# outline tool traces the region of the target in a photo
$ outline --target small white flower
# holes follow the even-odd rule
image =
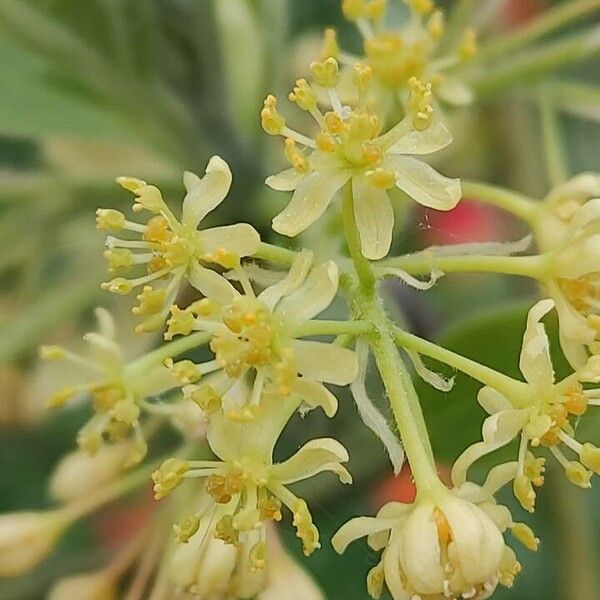
[[[318,123],[320,131],[313,139],[291,130],[277,111],[276,100],[272,95],[267,98],[262,114],[263,127],[269,134],[286,136],[285,154],[293,168],[267,178],[266,183],[275,190],[294,191],[290,204],[272,220],[275,231],[293,237],[305,230],[323,214],[339,190],[350,182],[354,199],[354,210],[364,256],[374,260],[382,258],[390,251],[394,221],[394,214],[387,191],[396,186],[422,205],[440,210],[451,210],[461,198],[460,180],[446,178],[415,156],[426,155],[446,147],[452,139],[448,129],[433,115],[431,86],[423,84],[415,78],[411,78],[407,117],[383,134],[378,117],[367,109],[362,99],[353,109],[342,105],[336,91],[337,62],[331,58],[324,62],[311,65],[316,83],[327,89],[334,110],[323,114],[317,105],[316,95],[306,80],[299,80],[291,98],[303,109],[309,111]],[[359,75],[365,80],[369,76],[359,70]]]
[[[559,382],[555,381],[548,339],[544,326],[540,321],[554,306],[554,301],[547,299],[539,302],[530,309],[520,357],[520,369],[527,383],[515,382],[514,393],[506,396],[491,387],[483,387],[478,394],[478,401],[490,416],[484,422],[482,429],[482,440],[467,448],[455,463],[452,472],[453,485],[460,486],[465,482],[467,470],[477,459],[506,445],[520,435],[520,447],[517,461],[511,463],[514,492],[523,507],[533,512],[536,495],[533,486],[540,486],[544,480],[544,459],[535,457],[527,448],[546,445],[564,468],[569,479],[581,487],[589,487],[591,472],[600,472],[600,451],[588,443],[582,445],[573,438],[574,431],[569,421],[570,417],[578,417],[586,412],[588,405],[598,403],[598,390],[583,390],[581,383],[595,377],[598,369],[592,360],[584,370],[575,373]],[[560,444],[579,456],[580,462],[568,459],[559,448]]]
[[[126,294],[135,288],[143,286],[142,292],[138,295],[139,304],[133,312],[147,318],[136,330],[140,332],[161,329],[166,315],[177,294],[181,282],[186,279],[204,295],[217,295],[228,283],[216,272],[206,268],[204,264],[217,264],[230,268],[239,262],[240,257],[254,254],[261,240],[254,227],[244,223],[199,230],[197,225],[224,200],[230,188],[232,177],[229,167],[219,156],[212,156],[202,178],[190,172],[184,172],[183,180],[187,193],[183,201],[181,220],[177,218],[164,201],[158,188],[141,180],[129,177],[119,177],[117,182],[137,196],[133,211],[146,210],[153,214],[146,224],[131,222],[120,212],[110,209],[98,209],[97,228],[118,231],[130,231],[142,240],[107,237],[108,250],[104,253],[109,262],[109,271],[114,273],[144,265],[147,273],[131,279],[118,277],[104,284],[104,288],[118,294]],[[155,289],[150,284],[167,277],[167,285]]]
[[[215,356],[214,360],[196,366],[198,377],[210,374],[197,383],[193,382],[184,388],[185,394],[208,412],[221,408],[231,419],[252,419],[259,409],[262,399],[269,396],[284,397],[292,396],[300,398],[308,406],[321,405],[330,417],[337,411],[337,399],[322,383],[346,385],[353,381],[359,371],[355,352],[330,343],[297,339],[294,332],[304,323],[327,308],[336,296],[338,288],[338,266],[331,261],[311,268],[312,253],[305,251],[299,254],[286,276],[256,295],[243,269],[237,269],[244,289],[243,295],[229,284],[229,298],[219,298],[223,303],[209,297],[183,310],[174,308],[168,323],[167,335],[188,334],[193,330],[213,333],[210,347]]]
[[[473,494],[444,491],[434,499],[422,498],[411,504],[391,502],[382,507],[375,518],[359,517],[348,522],[333,536],[332,543],[337,552],[342,553],[350,542],[367,535],[369,546],[382,554],[380,562],[368,573],[367,586],[371,597],[380,598],[385,584],[395,600],[410,600],[417,597],[425,600],[474,598],[479,600],[490,596],[499,582],[510,584],[519,568],[513,553],[505,544],[502,533],[508,524],[496,522],[500,511],[505,521],[505,511],[491,510],[485,505],[479,506],[469,498]],[[508,523],[513,522],[508,513]],[[493,499],[487,504],[494,505]]]

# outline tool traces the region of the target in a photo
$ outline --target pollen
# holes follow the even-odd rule
[[[290,138],[286,138],[285,143],[284,152],[285,156],[295,170],[301,173],[307,173],[309,169],[309,165],[307,160],[303,153],[298,149],[295,141]]]
[[[289,100],[296,103],[301,110],[314,111],[317,109],[317,99],[315,94],[306,79],[297,80],[296,85],[288,96]]]
[[[428,128],[431,123],[433,109],[432,104],[433,96],[430,82],[425,84],[415,77],[412,77],[408,82],[410,91],[407,108],[412,115],[413,126],[419,131],[423,131]]]
[[[189,335],[194,328],[195,316],[189,308],[181,309],[174,304],[171,308],[171,315],[167,322],[167,331],[165,334],[165,339],[170,340],[175,335]]]
[[[251,572],[255,572],[261,570],[265,568],[267,564],[267,547],[265,542],[262,541],[257,543],[251,548],[249,556],[250,570]]]
[[[125,248],[117,248],[115,249],[108,249],[103,253],[108,262],[108,271],[111,275],[121,270],[125,270],[131,268],[134,263],[134,253]]]
[[[161,312],[163,310],[166,297],[166,293],[164,289],[154,289],[150,286],[144,286],[141,293],[137,297],[139,305],[132,308],[133,314],[140,315],[154,315]]]
[[[293,524],[296,528],[297,532],[297,536],[302,541],[304,556],[310,556],[316,549],[320,548],[319,537],[319,533],[313,522],[305,500],[297,499],[293,506]]]
[[[511,526],[511,534],[518,540],[529,550],[533,552],[537,551],[540,540],[535,535],[532,529],[524,523],[517,523]]]
[[[565,472],[567,477],[574,485],[586,489],[591,487],[591,477],[592,473],[577,461],[569,461],[565,466]]]
[[[339,66],[337,61],[334,57],[330,57],[323,61],[313,61],[310,65],[310,70],[316,84],[322,87],[329,88],[334,88],[337,86],[339,79]]]
[[[396,178],[394,172],[388,169],[377,167],[376,169],[367,171],[365,175],[366,181],[371,185],[379,189],[389,189],[394,187]]]
[[[189,539],[198,531],[200,523],[200,519],[196,514],[191,516],[187,517],[177,524],[174,524],[172,528],[175,534],[176,541],[180,543],[188,543]]]
[[[170,369],[173,375],[181,384],[186,385],[195,383],[201,379],[202,374],[197,365],[190,360],[182,360],[174,363],[172,359],[165,359],[165,366]]]
[[[125,295],[129,294],[133,290],[133,286],[129,280],[119,277],[107,282],[101,283],[101,288],[115,294],[121,295]]]
[[[108,209],[98,209],[96,212],[96,228],[100,230],[120,230],[125,226],[126,220],[124,214],[118,210]]]
[[[362,146],[362,153],[365,160],[369,165],[374,165],[381,161],[382,156],[382,152],[380,148],[375,144],[371,142],[365,142]]]
[[[176,458],[170,458],[165,460],[159,468],[152,473],[152,479],[154,483],[153,491],[156,500],[160,500],[172,492],[176,487],[180,485],[186,472],[188,471],[190,466],[188,461]]]
[[[184,394],[203,410],[209,413],[215,412],[221,408],[221,397],[215,389],[209,385],[204,385],[200,386],[189,386],[193,389],[184,389]]]
[[[277,135],[281,134],[285,126],[285,119],[277,112],[277,98],[273,95],[268,95],[264,101],[264,106],[261,112],[261,123],[264,130],[271,135]]]
[[[516,497],[524,509],[531,513],[534,513],[535,506],[536,494],[529,478],[525,475],[517,475],[514,480],[513,485],[513,490]]]

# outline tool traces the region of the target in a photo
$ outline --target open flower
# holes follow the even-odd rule
[[[337,409],[337,400],[322,382],[343,385],[351,383],[358,373],[357,359],[352,351],[330,343],[296,339],[302,325],[329,306],[338,291],[338,266],[330,262],[311,267],[312,253],[306,251],[299,254],[286,276],[256,296],[243,268],[237,271],[242,281],[244,294],[229,285],[229,296],[223,304],[209,297],[183,310],[174,307],[168,323],[167,335],[188,334],[193,330],[213,333],[210,347],[216,358],[203,364],[186,363],[189,370],[184,370],[184,393],[209,413],[221,409],[231,419],[250,419],[255,416],[263,399],[272,396],[280,398],[299,397],[309,406],[321,405],[331,417]]]
[[[159,365],[137,374],[128,369],[121,350],[115,339],[115,324],[109,313],[103,309],[96,309],[100,331],[85,334],[84,339],[89,344],[89,357],[82,357],[58,346],[46,346],[41,348],[41,357],[47,360],[67,360],[75,366],[77,375],[82,383],[70,385],[55,392],[48,401],[49,407],[59,407],[71,400],[86,395],[90,395],[95,414],[79,432],[77,440],[79,447],[86,452],[94,453],[100,449],[103,441],[120,442],[127,440],[128,453],[123,462],[128,466],[132,466],[144,458],[147,448],[140,422],[140,401],[148,396],[161,393],[176,386],[177,382],[166,367]]]
[[[298,401],[291,398],[281,401],[275,397],[263,401],[263,410],[260,417],[248,422],[233,422],[219,412],[212,416],[207,437],[210,446],[220,461],[187,461],[175,458],[167,460],[153,475],[155,496],[160,498],[170,493],[186,479],[202,479],[203,489],[195,512],[174,528],[180,544],[173,555],[172,576],[176,582],[203,598],[227,592],[241,598],[253,597],[264,587],[268,562],[267,523],[281,520],[283,505],[291,511],[297,536],[301,539],[305,555],[309,555],[320,546],[318,531],[314,525],[306,502],[291,492],[287,486],[325,471],[333,472],[345,483],[351,483],[351,477],[342,464],[348,460],[348,454],[340,443],[330,438],[311,440],[285,462],[273,463],[273,448],[283,428],[298,406]]]
[[[520,435],[520,443],[517,461],[507,463],[512,470],[513,488],[516,496],[524,508],[533,512],[536,495],[533,486],[540,486],[544,480],[544,459],[535,457],[528,447],[546,446],[564,468],[568,479],[580,487],[590,487],[591,472],[600,473],[600,450],[590,443],[580,444],[574,437],[575,430],[569,419],[579,417],[586,412],[588,405],[599,404],[600,390],[584,390],[580,382],[600,381],[600,367],[596,357],[590,360],[586,367],[559,382],[555,383],[548,338],[540,319],[554,307],[554,301],[547,299],[537,303],[529,312],[520,359],[520,368],[527,383],[516,382],[514,394],[507,396],[488,386],[481,389],[478,396],[479,402],[490,416],[485,420],[482,430],[482,441],[468,447],[457,460],[452,471],[452,482],[457,487],[465,483],[467,470],[477,459],[506,445]],[[567,459],[560,446],[578,456],[579,461]]]
[[[185,278],[204,295],[216,295],[227,284],[219,274],[204,265],[208,264],[219,265],[230,268],[237,264],[240,258],[254,253],[260,242],[259,235],[251,225],[242,223],[227,226],[198,230],[198,226],[204,218],[222,202],[230,188],[232,177],[229,167],[219,156],[212,156],[202,178],[190,172],[184,172],[183,180],[187,193],[183,201],[181,220],[177,218],[164,201],[158,188],[133,177],[121,177],[117,180],[121,186],[135,194],[134,213],[145,209],[153,215],[144,225],[130,221],[119,211],[101,208],[97,212],[97,228],[113,231],[129,231],[142,239],[124,239],[108,236],[106,242],[108,249],[105,253],[111,274],[144,265],[147,274],[129,279],[118,277],[102,285],[105,289],[118,294],[126,294],[135,288],[142,287],[134,313],[146,318],[136,331],[151,331],[162,328],[166,316],[176,296],[180,284]],[[156,288],[149,285],[166,278],[166,285]]]
[[[348,521],[331,539],[336,552],[343,553],[350,542],[367,535],[369,546],[377,551],[382,551],[381,560],[368,574],[367,583],[369,594],[374,598],[380,598],[385,584],[395,600],[410,600],[416,598],[427,600],[449,599],[453,600],[489,598],[499,583],[510,586],[520,568],[513,551],[505,544],[502,533],[508,527],[514,525],[507,508],[496,505],[489,493],[477,486],[460,490],[442,490],[434,498],[424,497],[411,504],[391,502],[383,506],[375,517],[359,517]]]
[[[375,85],[371,95],[383,114],[390,114],[397,99],[405,100],[409,87],[411,76],[432,83],[436,96],[452,105],[464,105],[470,103],[473,97],[472,91],[462,82],[457,71],[477,53],[476,33],[472,28],[465,29],[461,38],[449,49],[442,50],[445,30],[445,16],[443,11],[436,8],[433,0],[406,0],[410,11],[410,16],[402,27],[390,27],[386,14],[386,2],[379,0],[342,0],[342,10],[346,19],[356,24],[363,40],[363,56],[357,57],[338,50],[334,30],[328,30],[323,50],[323,58],[331,56],[337,58],[345,65],[351,66],[357,63],[372,68]]]
[[[288,236],[295,236],[305,230],[323,214],[339,190],[350,181],[354,202],[354,211],[363,253],[368,259],[380,259],[388,253],[392,239],[394,216],[387,190],[397,187],[422,205],[441,210],[451,210],[461,198],[460,180],[447,178],[413,156],[430,154],[447,146],[451,141],[451,134],[433,113],[431,86],[413,78],[409,81],[410,93],[407,105],[407,116],[384,134],[378,116],[367,109],[366,95],[372,76],[372,68],[357,66],[355,75],[360,97],[355,107],[343,106],[336,88],[339,77],[337,60],[329,58],[323,62],[316,62],[311,65],[315,89],[304,79],[298,80],[290,99],[313,116],[320,130],[312,139],[289,128],[278,111],[275,97],[268,96],[261,114],[263,127],[270,135],[285,135],[285,155],[293,167],[266,179],[267,185],[279,191],[294,191],[291,203],[272,220],[275,231]],[[326,90],[333,110],[323,113],[318,106],[316,87]]]
[[[567,358],[574,368],[580,368],[588,358],[588,348],[596,343],[600,332],[600,175],[584,173],[559,186],[552,191],[538,211],[535,229],[537,241],[541,252],[548,253],[551,260],[548,279],[543,280],[550,296],[554,299],[559,317],[561,346]]]

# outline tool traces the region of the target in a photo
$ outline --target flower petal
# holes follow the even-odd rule
[[[447,178],[436,171],[426,163],[410,157],[398,156],[386,156],[386,161],[396,173],[396,185],[417,202],[424,206],[445,211],[450,210],[456,206],[460,200],[462,195],[460,180]]]
[[[302,340],[295,340],[293,346],[298,369],[301,374],[313,380],[340,385],[346,385],[352,382],[358,374],[358,361],[355,353],[351,350],[330,343]]]
[[[266,185],[277,191],[294,191],[303,178],[307,175],[299,172],[294,168],[290,168],[269,177],[265,180]]]
[[[393,530],[385,553],[383,557],[383,562],[385,578],[385,582],[394,600],[412,600],[413,594],[408,592],[405,588],[401,576],[400,562],[401,558],[401,530]]]
[[[312,409],[320,406],[328,417],[333,417],[337,411],[338,405],[337,398],[322,384],[305,377],[296,379],[292,387],[293,392],[299,396],[303,403]]]
[[[207,297],[215,300],[221,304],[230,304],[238,294],[234,287],[223,277],[217,273],[200,265],[195,261],[190,268],[188,277],[191,285]]]
[[[272,476],[285,485],[306,479],[324,471],[331,471],[337,474],[343,483],[352,483],[352,478],[348,472],[340,463],[349,461],[349,456],[343,445],[331,438],[323,438],[309,441],[296,452],[292,457],[281,463],[274,465],[271,470]]]
[[[393,521],[380,519],[373,517],[363,517],[355,517],[343,525],[334,535],[331,540],[331,544],[337,553],[341,554],[345,551],[349,544],[361,538],[381,531],[390,529],[393,525]]]
[[[337,264],[331,261],[314,266],[300,287],[280,301],[276,308],[276,312],[285,320],[292,323],[300,323],[316,316],[329,306],[337,294],[339,282],[339,272]]]
[[[354,214],[360,237],[362,255],[371,260],[377,260],[385,257],[388,253],[391,245],[394,222],[394,213],[386,190],[377,188],[368,184],[363,178],[354,177],[352,181],[354,200]]]
[[[290,202],[286,208],[273,219],[272,226],[275,231],[286,236],[293,237],[306,229],[322,215],[338,190],[350,179],[350,172],[346,170],[329,170],[325,172],[316,171],[304,177],[298,185]]]
[[[250,225],[246,223],[238,223],[236,224],[206,229],[199,232],[198,235],[203,253],[208,254],[214,254],[223,249],[228,253],[240,257],[249,256],[255,253],[260,243],[260,237],[257,231]]]
[[[527,382],[539,389],[548,389],[554,384],[554,372],[550,352],[549,341],[544,326],[540,321],[546,314],[554,308],[555,304],[552,299],[545,299],[536,303],[529,311],[523,340],[519,366]]]
[[[229,167],[225,161],[218,156],[213,156],[209,161],[205,174],[202,178],[188,172],[184,173],[184,182],[187,192],[183,202],[182,213],[182,222],[195,228],[204,217],[217,206],[226,196],[232,183],[232,175]]]
[[[411,129],[406,133],[392,146],[386,151],[392,154],[423,155],[432,153],[447,147],[452,141],[452,136],[449,130],[441,120],[436,120],[426,129],[422,131]]]
[[[472,103],[474,98],[473,92],[471,89],[455,78],[447,78],[436,88],[436,96],[449,104],[456,106],[466,106]]]
[[[509,400],[502,394],[490,386],[484,386],[478,391],[477,399],[482,408],[490,415],[498,413],[498,412],[511,410],[513,407]]]

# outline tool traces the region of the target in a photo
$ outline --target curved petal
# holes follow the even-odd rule
[[[201,230],[198,234],[203,254],[215,254],[220,250],[224,249],[228,254],[232,254],[238,257],[250,256],[256,252],[260,243],[260,237],[257,231],[250,225],[246,223],[239,223],[231,225]]]
[[[471,89],[455,78],[447,78],[436,88],[436,95],[443,101],[455,106],[467,106],[473,102],[474,96],[473,92]]]
[[[394,600],[411,600],[413,595],[406,590],[402,581],[401,574],[401,530],[393,530],[387,547],[383,556],[383,564],[386,584]]]
[[[217,206],[226,196],[232,183],[232,174],[226,162],[218,156],[214,156],[209,160],[204,177],[200,178],[189,171],[184,174],[184,182],[187,192],[183,202],[182,213],[182,222],[191,227],[195,228],[204,217]]]
[[[449,130],[441,120],[435,120],[428,128],[423,131],[412,129],[406,133],[392,146],[386,151],[392,154],[423,155],[432,153],[447,147],[452,141],[452,136]]]
[[[337,553],[341,554],[345,551],[349,544],[356,540],[381,531],[390,529],[393,525],[393,521],[389,520],[384,520],[373,517],[356,517],[344,524],[334,535],[331,540],[331,544]]]
[[[424,206],[445,211],[450,210],[456,206],[462,197],[462,191],[459,179],[450,179],[440,174],[427,164],[414,158],[399,155],[386,157],[386,163],[396,172],[396,185],[417,202]]]
[[[547,197],[547,202],[552,203],[557,203],[566,200],[574,200],[578,202],[584,202],[590,198],[600,196],[600,174],[590,172],[586,172],[577,175],[566,182],[554,188]]]
[[[524,334],[519,366],[527,382],[539,389],[548,389],[554,384],[554,372],[550,352],[549,341],[544,326],[540,321],[546,314],[554,308],[555,304],[552,299],[545,299],[538,302],[529,310],[526,329]]]
[[[454,387],[454,376],[447,378],[436,372],[428,368],[424,363],[421,357],[417,352],[410,350],[405,350],[410,359],[417,374],[426,382],[436,389],[445,392],[449,392]]]
[[[301,252],[296,255],[288,272],[283,279],[268,287],[259,294],[258,299],[270,309],[272,310],[283,296],[289,295],[297,289],[305,280],[312,264],[313,258],[313,252],[304,248]]]
[[[290,202],[285,209],[273,219],[272,226],[275,231],[283,235],[294,237],[314,223],[324,212],[336,193],[350,178],[350,172],[346,170],[329,170],[325,172],[315,171],[302,179],[298,185]]]
[[[349,461],[349,456],[345,448],[337,441],[331,438],[310,440],[296,452],[292,457],[281,463],[274,465],[271,470],[272,476],[285,485],[306,479],[325,471],[331,471],[337,474],[343,483],[352,483],[352,478],[348,472],[340,463]]]
[[[190,268],[188,277],[191,285],[207,297],[215,300],[221,304],[230,304],[239,294],[231,284],[223,277],[217,273],[200,265],[195,261]]]
[[[358,376],[358,361],[355,353],[351,350],[330,343],[302,340],[295,340],[293,343],[294,353],[298,369],[301,374],[313,380],[340,385],[348,385]]]
[[[377,260],[386,256],[391,246],[394,223],[394,212],[386,190],[377,188],[368,184],[363,178],[354,177],[352,181],[354,201],[354,214],[359,233],[362,255],[371,260]]]
[[[312,269],[300,287],[280,301],[276,308],[276,313],[287,322],[297,324],[312,318],[320,313],[329,306],[337,294],[339,283],[339,273],[338,266],[332,260],[316,266]]]
[[[570,279],[577,279],[586,275],[598,272],[600,263],[600,234],[586,234],[585,238],[577,241],[570,240],[571,243],[563,250],[559,252],[556,261],[554,271],[555,276]]]
[[[265,184],[277,191],[294,191],[300,182],[307,175],[299,172],[294,168],[290,168],[278,173],[270,176],[265,180]]]
[[[512,409],[496,413],[486,418],[482,427],[482,437],[484,442],[488,444],[498,444],[502,446],[508,444],[521,430],[529,418],[530,413],[526,410],[516,409]]]
[[[518,461],[512,461],[510,462],[497,465],[490,470],[482,487],[488,492],[493,495],[506,484],[513,480],[517,473],[518,465]]]
[[[297,394],[304,404],[310,407],[311,409],[320,406],[328,417],[333,417],[337,411],[338,405],[337,398],[322,384],[305,377],[296,379],[292,387],[293,393]]]
[[[477,397],[478,402],[486,412],[490,415],[498,413],[498,412],[512,410],[513,407],[509,400],[502,394],[490,386],[485,386],[479,390]]]

